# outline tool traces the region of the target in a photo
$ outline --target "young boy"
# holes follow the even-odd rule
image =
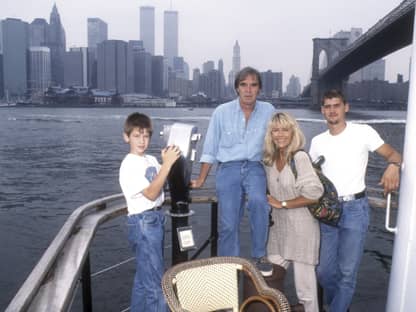
[[[165,216],[161,206],[164,200],[163,187],[171,167],[180,155],[179,147],[171,146],[163,149],[161,153],[162,165],[159,164],[155,157],[145,154],[148,147],[152,133],[152,127],[150,118],[144,114],[134,113],[126,118],[123,135],[124,141],[130,145],[130,151],[123,160],[120,167],[119,180],[123,193],[126,199],[128,210],[128,238],[136,257],[136,272],[133,285],[131,300],[131,312],[138,312],[166,312],[167,308],[161,288],[161,281],[164,270],[163,245]]]

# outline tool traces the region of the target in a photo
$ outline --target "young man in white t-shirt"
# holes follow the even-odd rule
[[[363,254],[364,243],[369,223],[369,209],[368,200],[365,189],[365,176],[368,160],[368,152],[375,152],[384,157],[388,164],[379,184],[383,186],[385,194],[398,188],[401,163],[401,155],[388,144],[384,142],[376,131],[370,126],[363,124],[346,123],[346,114],[349,110],[349,106],[341,92],[337,90],[330,90],[324,94],[321,109],[323,115],[327,122],[328,130],[314,137],[311,142],[310,155],[314,161],[323,154],[325,160],[322,166],[323,173],[334,183],[343,206],[343,212],[339,225],[335,227],[320,223],[321,235],[320,259],[317,268],[318,281],[324,290],[325,300],[330,312],[342,312],[347,311],[354,293],[359,265]]]
[[[180,157],[180,149],[175,146],[168,147],[162,150],[161,154],[162,160],[162,165],[159,164],[155,157],[146,154],[152,133],[152,127],[150,118],[144,114],[133,113],[125,120],[123,137],[125,142],[129,144],[130,150],[121,163],[119,175],[119,181],[127,203],[128,213],[128,238],[136,257],[136,272],[132,290],[130,311],[137,312],[145,311],[164,312],[168,310],[164,299],[161,287],[161,281],[164,271],[163,246],[165,216],[161,206],[164,200],[163,186],[170,170],[175,161]]]

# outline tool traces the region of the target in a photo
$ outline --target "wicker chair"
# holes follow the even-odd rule
[[[238,271],[243,271],[253,282],[261,300],[275,311],[283,312],[290,311],[290,306],[285,296],[278,290],[268,287],[261,274],[252,263],[245,259],[237,257],[215,257],[211,258],[189,261],[174,266],[167,270],[162,279],[162,288],[167,302],[170,308],[173,312],[205,312],[226,309],[232,309],[233,312],[239,311],[239,294]],[[250,297],[242,304],[241,308],[246,305],[255,298]]]

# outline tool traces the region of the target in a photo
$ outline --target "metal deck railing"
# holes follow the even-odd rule
[[[132,260],[131,258],[111,266],[91,275],[90,269],[89,252],[90,246],[98,227],[104,223],[127,213],[126,203],[122,194],[116,194],[95,200],[79,207],[70,215],[54,239],[6,309],[6,312],[29,311],[66,311],[70,308],[79,281],[82,281],[82,298],[84,311],[92,311],[91,277],[111,270]],[[217,205],[215,196],[194,196],[191,203],[202,203],[211,204],[211,232],[208,238],[193,255],[190,259],[195,259],[209,244],[211,248],[211,256],[215,256],[217,247]],[[378,197],[382,190],[368,188],[370,203],[373,207],[385,207],[385,200]],[[166,199],[164,205],[168,205],[171,199]]]

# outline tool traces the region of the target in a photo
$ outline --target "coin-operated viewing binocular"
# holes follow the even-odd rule
[[[171,209],[169,213],[172,218],[172,261],[174,264],[187,260],[186,250],[194,248],[192,244],[187,245],[186,239],[181,240],[181,234],[192,235],[192,230],[188,223],[188,217],[194,213],[189,209],[190,197],[190,185],[193,163],[196,157],[196,145],[202,136],[197,131],[197,127],[191,124],[179,123],[173,123],[175,124],[164,126],[162,133],[167,146],[174,145],[178,146],[181,151],[181,156],[177,160],[172,167],[168,177],[168,182],[171,201]]]
[[[164,126],[163,135],[167,146],[174,145],[178,146],[182,152],[180,158],[176,161],[172,167],[168,178],[168,182],[172,204],[172,213],[186,213],[190,210],[186,206],[190,203],[189,192],[189,186],[191,178],[193,161],[195,160],[196,154],[196,144],[199,140],[201,136],[197,131],[197,127],[193,125],[181,123],[175,123],[168,126]]]

